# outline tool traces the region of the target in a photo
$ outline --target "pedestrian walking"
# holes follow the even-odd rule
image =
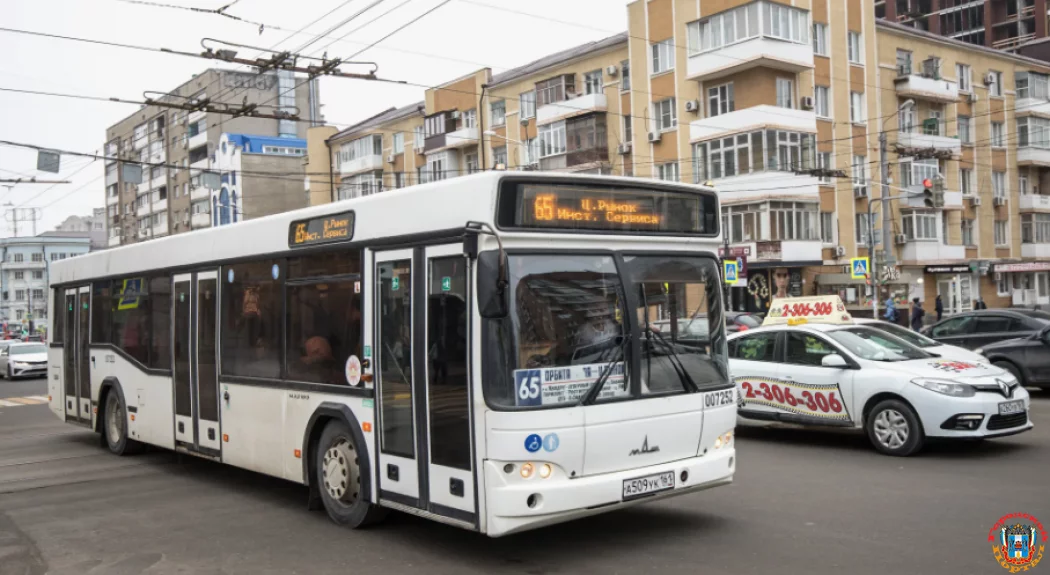
[[[920,331],[923,325],[923,319],[926,313],[918,297],[913,299],[913,305],[911,317],[911,326],[914,331]]]
[[[886,321],[893,323],[897,323],[897,310],[895,306],[895,303],[892,296],[887,298],[885,306],[886,310],[884,317]]]
[[[987,306],[982,297],[979,296],[978,300],[975,304],[975,309],[980,310],[987,309]]]
[[[943,313],[943,304],[941,295],[938,294],[936,298],[935,305],[936,318],[938,322],[942,319]]]

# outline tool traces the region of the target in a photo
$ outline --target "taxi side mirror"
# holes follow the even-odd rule
[[[848,364],[844,358],[840,355],[834,353],[823,356],[821,363],[822,367],[839,368],[847,368]]]

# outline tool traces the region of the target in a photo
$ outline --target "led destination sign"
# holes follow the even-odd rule
[[[716,200],[713,194],[669,192],[657,189],[585,187],[573,185],[536,185],[524,184],[505,191],[501,198],[500,225],[510,227],[545,228],[577,230],[606,230],[620,232],[652,232],[694,234],[717,234]]]
[[[354,212],[345,212],[340,214],[336,214],[307,220],[300,220],[292,222],[289,229],[289,247],[299,247],[347,241],[352,239],[354,227]]]

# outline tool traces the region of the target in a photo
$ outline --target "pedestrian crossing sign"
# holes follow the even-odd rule
[[[851,277],[853,279],[866,279],[869,274],[869,257],[858,257],[850,259]]]
[[[726,260],[723,262],[724,268],[724,279],[725,283],[734,283],[738,281],[738,276],[739,272],[737,260]]]

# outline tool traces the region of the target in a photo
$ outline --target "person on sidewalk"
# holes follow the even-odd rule
[[[897,323],[897,310],[892,296],[887,297],[885,305],[886,309],[884,319],[888,322],[893,323]]]
[[[926,313],[922,306],[920,300],[917,296],[913,301],[913,305],[911,317],[911,326],[914,331],[920,331],[923,326],[923,319]]]
[[[935,305],[936,318],[938,322],[942,319],[943,313],[943,304],[941,295],[938,294],[936,298]]]
[[[979,297],[975,303],[974,308],[976,310],[982,310],[987,309],[987,304],[983,301],[983,297]]]

